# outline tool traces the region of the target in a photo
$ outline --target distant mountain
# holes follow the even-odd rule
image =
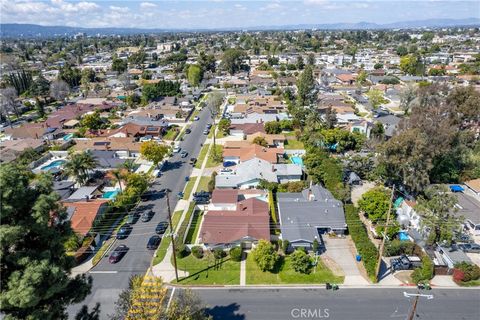
[[[339,30],[345,29],[356,30],[379,29],[398,29],[421,28],[432,28],[462,26],[480,26],[480,19],[476,18],[470,18],[466,19],[435,19],[397,22],[385,24],[379,24],[367,22],[349,23],[317,24],[282,25],[274,26],[239,27],[210,29],[169,29],[155,28],[151,29],[129,28],[89,28],[58,26],[44,26],[32,24],[0,24],[0,36],[7,38],[17,38],[22,37],[26,38],[43,37],[70,36],[81,33],[91,36],[98,35],[122,35],[152,33],[177,32],[208,31],[225,31],[248,30],[293,30],[306,29]]]

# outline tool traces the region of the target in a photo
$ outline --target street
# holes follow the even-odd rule
[[[114,304],[120,292],[128,286],[129,278],[135,274],[145,274],[150,265],[154,252],[146,249],[147,240],[155,233],[155,227],[161,221],[168,221],[167,214],[166,197],[162,195],[147,201],[142,201],[137,208],[143,210],[152,210],[156,213],[151,220],[145,223],[138,220],[133,226],[132,232],[126,239],[118,240],[107,253],[101,262],[88,273],[93,279],[92,293],[80,304],[74,305],[69,308],[69,315],[72,319],[83,304],[87,304],[91,309],[98,302],[101,306],[101,319],[108,319],[107,315],[112,313],[114,309]],[[193,121],[190,134],[184,134],[184,140],[180,144],[181,150],[186,150],[188,154],[187,158],[181,158],[179,153],[176,153],[168,160],[169,164],[163,168],[161,177],[156,179],[152,187],[147,191],[154,193],[166,188],[171,190],[170,201],[172,213],[177,203],[177,193],[183,190],[186,182],[184,178],[192,173],[193,166],[188,163],[191,157],[198,157],[200,149],[206,138],[202,133],[207,123],[211,122],[210,113],[206,107],[199,113],[200,121]],[[119,263],[109,264],[108,256],[115,247],[123,243],[129,247],[129,251]]]
[[[393,289],[381,288],[349,289],[340,287],[339,291],[334,291],[323,289],[259,289],[254,288],[246,289],[198,289],[194,290],[207,306],[207,312],[212,315],[214,320],[256,320],[309,319],[334,319],[345,320],[349,319],[362,320],[407,319],[414,299],[405,297],[403,292],[416,293],[418,290],[407,288],[397,288]],[[418,301],[416,319],[450,320],[457,319],[480,319],[480,290],[434,289],[430,291],[423,291],[422,294],[433,295],[433,299],[429,300],[425,297],[420,297]]]

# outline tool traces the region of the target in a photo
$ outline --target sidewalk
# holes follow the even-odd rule
[[[246,252],[242,252],[242,258],[240,266],[240,286],[246,286],[246,266],[247,254]]]

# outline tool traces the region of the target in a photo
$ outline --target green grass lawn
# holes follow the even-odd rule
[[[215,167],[221,164],[222,162],[222,160],[218,161],[215,160],[213,154],[214,152],[213,147],[212,149],[208,156],[206,167],[207,168]],[[223,146],[217,144],[215,149],[216,153],[222,155],[223,151]]]
[[[156,255],[153,260],[153,265],[155,265],[161,262],[164,258],[166,254],[167,250],[171,243],[171,238],[169,237],[164,237],[166,238],[162,238],[160,245],[157,250]],[[176,228],[181,217],[183,211],[179,210],[174,212],[172,218],[172,223],[174,227],[174,229]],[[166,234],[170,233],[170,229],[166,230]]]
[[[204,284],[217,285],[238,285],[240,282],[240,262],[231,261],[227,255],[215,268],[213,256],[209,260],[208,255],[212,255],[210,252],[201,259],[195,258],[192,254],[182,259],[177,259],[177,263],[179,270],[179,275],[180,279],[178,283],[186,285],[191,284],[200,285]],[[185,275],[181,270],[189,271],[189,275],[185,277]]]
[[[249,253],[247,257],[246,266],[246,283],[249,284],[316,284],[329,282],[332,283],[343,283],[344,277],[335,276],[330,269],[327,268],[320,260],[317,266],[311,270],[310,274],[304,274],[294,271],[291,265],[289,256],[285,257],[283,261],[279,263],[278,267],[272,272],[261,272],[253,258],[253,254]]]
[[[209,146],[209,144],[205,144],[201,149],[196,163],[195,166],[195,168],[200,169],[203,162],[207,153]]]
[[[195,190],[199,191],[203,191],[201,190],[208,191],[208,184],[211,178],[212,177],[206,176],[202,176],[201,178],[200,176],[200,181],[197,189]]]
[[[213,134],[215,131],[216,125],[214,126],[213,124],[212,126],[207,137],[209,138],[213,138]]]
[[[224,138],[226,136],[223,131],[219,130],[217,133],[216,137],[217,139]]]
[[[304,145],[303,142],[296,140],[287,140],[287,141],[284,146],[285,149],[304,149]]]
[[[177,127],[171,127],[173,128],[169,128],[165,135],[163,137],[164,140],[174,140],[176,137],[178,133],[179,128]]]
[[[184,195],[183,199],[187,201],[193,189],[196,179],[196,177],[190,177],[190,179],[187,183],[184,190]]]
[[[177,239],[176,241],[180,243],[180,242],[183,243],[183,239],[185,238],[185,234],[188,230],[187,229],[189,226],[190,219],[194,211],[195,207],[195,203],[193,202],[192,201],[189,205],[188,211],[186,212],[184,220],[183,220],[181,225],[178,229],[177,235]]]
[[[196,239],[197,239],[203,214],[203,211],[198,210],[194,210],[194,215],[187,234],[185,242],[187,244],[194,244]]]
[[[472,280],[467,282],[463,282],[460,284],[459,285],[463,287],[469,287],[480,286],[480,279],[476,279],[478,280]]]

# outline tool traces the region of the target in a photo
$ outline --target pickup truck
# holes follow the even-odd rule
[[[417,267],[421,267],[421,260],[419,257],[415,256],[410,256],[402,255],[402,256],[390,260],[391,267],[393,271],[404,270],[411,270]]]

